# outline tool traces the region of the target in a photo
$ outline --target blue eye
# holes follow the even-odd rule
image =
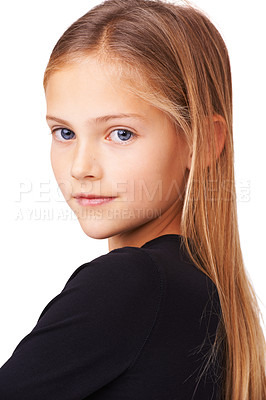
[[[53,129],[52,134],[55,135],[58,141],[68,141],[69,139],[73,139],[73,136],[71,135],[76,135],[72,131],[66,128],[58,128],[54,130]],[[60,137],[55,133],[60,132]],[[63,138],[64,140],[61,139]]]
[[[137,135],[129,130],[125,129],[114,129],[109,135],[115,143],[120,143],[120,144],[124,142],[125,144],[135,137],[137,136]],[[58,129],[54,129],[51,133],[55,136],[57,141],[65,142],[71,140],[75,134],[74,132],[66,128],[56,128]],[[115,141],[114,134],[117,133],[116,140],[117,138],[119,139]]]
[[[126,129],[116,129],[112,131],[109,136],[110,136],[115,132],[117,132],[117,137],[120,139],[117,141],[113,139],[115,143],[128,142],[132,140],[129,140],[136,136],[134,133]]]

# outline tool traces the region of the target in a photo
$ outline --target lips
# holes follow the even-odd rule
[[[106,196],[91,194],[79,193],[81,194],[79,194],[72,196],[78,199],[82,198],[87,199],[110,199],[115,197],[111,196]]]
[[[100,195],[80,193],[74,196],[76,199],[79,205],[87,207],[90,206],[96,206],[103,205],[115,199],[117,197],[104,196]]]

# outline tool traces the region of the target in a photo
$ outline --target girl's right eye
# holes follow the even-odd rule
[[[50,133],[55,136],[57,140],[63,142],[67,141],[74,138],[73,137],[72,135],[75,135],[74,132],[66,128],[56,128]],[[61,139],[63,138],[64,140]]]

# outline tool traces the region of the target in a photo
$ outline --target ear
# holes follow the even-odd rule
[[[227,128],[225,120],[222,116],[218,114],[214,114],[213,117],[214,125],[215,139],[216,155],[216,159],[218,159],[224,147],[227,132]],[[210,157],[210,147],[208,143],[208,147],[206,155],[206,166],[209,166],[211,162]],[[188,159],[187,167],[190,171],[191,167],[192,155],[192,151],[189,156],[189,161]]]
[[[218,159],[224,147],[227,131],[227,127],[225,119],[221,115],[215,114],[214,113],[213,119],[214,123],[215,137],[216,155],[216,159]],[[206,164],[209,165],[210,163]]]

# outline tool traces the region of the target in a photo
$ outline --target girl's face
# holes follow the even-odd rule
[[[56,180],[65,199],[76,215],[84,232],[90,237],[100,239],[109,238],[109,250],[127,245],[140,247],[147,241],[164,234],[171,233],[180,234],[180,215],[178,208],[186,169],[189,165],[189,149],[184,140],[178,135],[169,119],[159,110],[126,91],[125,86],[114,72],[107,74],[108,65],[100,65],[93,56],[88,56],[87,62],[74,64],[55,72],[50,76],[46,90],[47,112],[47,122],[52,132],[51,161]],[[114,197],[111,201],[100,204],[85,204],[75,198],[79,193]]]

